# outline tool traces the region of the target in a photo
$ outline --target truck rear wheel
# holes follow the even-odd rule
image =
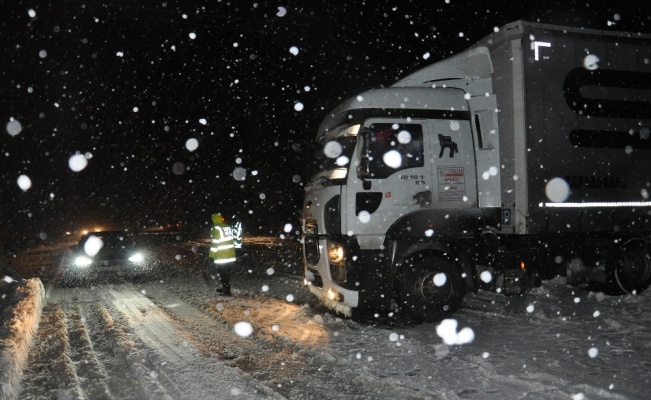
[[[625,245],[622,251],[623,257],[615,266],[613,273],[613,283],[622,293],[631,294],[639,294],[651,285],[651,257],[644,242],[639,241]]]
[[[455,312],[460,306],[465,295],[465,282],[461,275],[461,270],[457,268],[454,263],[440,256],[419,253],[411,256],[401,262],[402,266],[398,276],[398,303],[401,309],[413,317],[421,321],[430,322],[438,321]]]

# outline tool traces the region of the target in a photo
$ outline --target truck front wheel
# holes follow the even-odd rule
[[[398,292],[397,301],[401,309],[413,317],[421,321],[430,322],[438,321],[455,312],[460,306],[465,295],[465,283],[460,269],[451,261],[436,255],[419,253],[408,257],[400,263],[401,267],[397,277]]]

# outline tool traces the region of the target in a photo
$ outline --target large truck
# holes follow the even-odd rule
[[[651,200],[651,35],[582,29],[518,21],[505,25],[465,51],[417,71],[386,88],[366,91],[343,102],[328,114],[317,131],[317,169],[306,186],[302,215],[305,285],[329,307],[348,316],[354,311],[400,309],[421,321],[435,321],[456,312],[467,292],[490,288],[508,294],[521,293],[548,277],[567,274],[568,283],[590,285],[608,293],[640,293],[651,284]]]

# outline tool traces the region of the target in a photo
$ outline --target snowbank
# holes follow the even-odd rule
[[[0,400],[15,399],[19,390],[22,373],[27,360],[32,340],[37,330],[45,300],[45,291],[43,285],[39,279],[31,279],[18,281],[15,291],[11,292],[4,300],[0,310]]]

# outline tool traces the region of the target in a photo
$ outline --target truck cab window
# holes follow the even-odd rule
[[[368,129],[363,130],[362,158],[369,158],[364,163],[364,169],[358,169],[358,176],[368,179],[378,179],[385,178],[399,171],[410,168],[420,167],[424,166],[423,133],[422,126],[418,124],[375,123],[370,125]]]

